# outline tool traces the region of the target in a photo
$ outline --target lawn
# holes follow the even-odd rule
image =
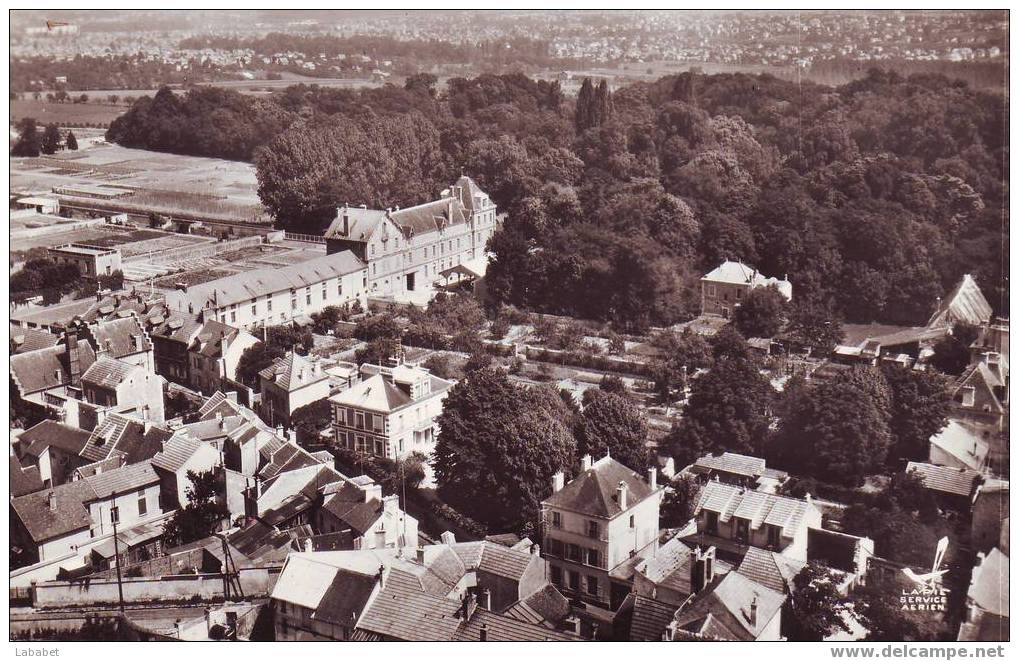
[[[28,100],[19,99],[10,101],[10,122],[16,122],[25,117],[35,118],[40,124],[56,123],[62,126],[81,126],[87,124],[102,124],[107,125],[126,111],[126,107],[94,103],[81,104],[48,102],[44,100]]]

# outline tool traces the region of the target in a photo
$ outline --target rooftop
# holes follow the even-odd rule
[[[970,497],[977,485],[977,481],[980,477],[980,472],[963,468],[953,468],[926,463],[910,461],[906,467],[906,473],[915,472],[919,474],[925,486],[929,489],[957,496]]]
[[[699,514],[703,509],[718,513],[720,520],[724,522],[736,517],[749,520],[751,529],[757,529],[766,524],[781,527],[784,537],[794,537],[799,528],[805,523],[805,518],[809,510],[818,511],[811,503],[803,500],[748,490],[713,481],[708,483],[702,490],[694,514]]]
[[[583,471],[544,501],[544,505],[601,518],[612,518],[624,511],[617,501],[617,490],[621,482],[627,487],[627,510],[658,491],[653,491],[644,478],[609,456],[605,456],[592,464],[590,468]]]

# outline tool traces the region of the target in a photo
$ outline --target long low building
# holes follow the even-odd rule
[[[192,286],[180,285],[177,290],[167,293],[166,302],[169,309],[192,314],[200,314],[203,321],[215,320],[234,327],[251,329],[265,325],[275,325],[310,315],[329,306],[340,306],[358,301],[366,306],[367,276],[367,265],[350,251],[343,251],[282,268],[267,268],[237,274]]]

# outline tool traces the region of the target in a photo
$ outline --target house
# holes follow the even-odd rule
[[[39,411],[55,414],[63,410],[66,399],[74,396],[73,392],[80,384],[80,377],[96,359],[96,353],[86,339],[78,339],[76,332],[68,331],[59,345],[13,355],[10,358],[10,372],[12,391],[21,402]]]
[[[60,340],[60,336],[43,329],[23,327],[10,323],[10,354],[24,353],[40,349],[51,348],[57,345]]]
[[[696,590],[694,586],[698,584],[702,587],[706,584],[704,574],[726,573],[733,567],[724,561],[716,560],[714,547],[710,547],[703,551],[697,546],[691,547],[687,545],[678,537],[674,537],[658,548],[653,557],[641,560],[635,568],[633,586],[635,594],[679,608]]]
[[[97,356],[105,356],[143,367],[150,372],[155,372],[152,342],[137,316],[132,313],[126,313],[126,316],[80,324],[77,325],[82,336],[90,342]]]
[[[966,601],[967,612],[965,620],[960,628],[959,641],[1009,641],[1009,557],[995,547],[988,554],[978,553],[978,564],[974,567]]]
[[[250,333],[217,321],[210,320],[203,323],[196,333],[188,349],[188,377],[191,388],[208,395],[228,387],[229,382],[237,380],[237,366],[244,351],[258,343],[258,339]]]
[[[654,552],[658,544],[659,507],[665,489],[657,485],[656,470],[650,469],[646,480],[608,455],[593,463],[589,454],[582,458],[579,474],[566,485],[561,471],[553,477],[552,494],[542,502],[542,548],[549,565],[550,581],[568,596],[615,610],[631,590],[634,563]]]
[[[273,364],[259,372],[260,412],[262,418],[270,425],[288,427],[290,423],[290,416],[296,409],[330,397],[330,379],[321,360],[301,356],[291,350],[287,355],[276,360]]]
[[[9,457],[9,477],[10,497],[12,498],[39,491],[46,488],[40,476],[40,472],[38,466],[33,466],[25,467],[14,453],[12,447],[12,451]]]
[[[120,413],[129,413],[139,418],[160,423],[164,421],[164,404],[163,399],[165,380],[146,367],[101,355],[81,376],[81,389],[84,400],[95,406],[113,409]]]
[[[58,264],[71,264],[77,267],[83,277],[94,280],[101,276],[109,276],[116,272],[121,271],[121,253],[119,249],[78,243],[71,243],[65,245],[49,248],[47,252],[51,259]]]
[[[431,458],[437,433],[436,418],[442,413],[442,403],[453,383],[430,374],[427,369],[405,365],[398,358],[383,367],[367,364],[361,366],[362,381],[348,389],[330,397],[333,433],[336,444],[340,447],[367,454],[394,459],[403,459],[415,451]],[[432,484],[431,466],[426,464],[425,486]]]
[[[348,479],[341,475],[341,479],[321,488],[322,502],[314,516],[314,529],[320,534],[343,533],[348,534],[356,548],[382,548],[414,545],[418,537],[418,521],[400,509],[398,495],[382,496],[382,487],[366,476]]]
[[[468,176],[461,176],[453,186],[443,191],[440,199],[410,208],[380,210],[345,206],[338,209],[336,217],[324,234],[329,254],[350,250],[368,266],[368,292],[370,296],[404,299],[418,293],[429,294],[435,282],[445,284],[458,266],[468,278],[482,276],[487,265],[486,244],[499,225],[495,203]]]
[[[18,455],[22,466],[35,469],[37,475],[46,488],[69,482],[75,469],[90,462],[79,456],[91,434],[87,431],[51,420],[44,420],[22,433],[18,440]]]
[[[579,640],[575,633],[546,625],[543,613],[553,613],[547,604],[554,603],[561,609],[563,598],[552,590],[544,576],[544,561],[526,550],[506,548],[490,542],[457,543],[446,533],[445,542],[407,550],[385,549],[291,553],[270,595],[277,640],[430,641],[518,641]],[[507,603],[497,603],[491,585],[496,576],[507,586]]]
[[[190,370],[189,349],[203,325],[196,316],[174,312],[167,318],[160,317],[160,322],[154,325],[150,333],[153,346],[153,353],[156,373],[175,383],[185,386],[190,386]]]
[[[736,562],[742,558],[750,546],[777,551],[792,559],[806,561],[808,549],[808,527],[821,528],[822,513],[808,498],[804,500],[754,491],[713,481],[708,483],[702,490],[695,511],[697,533],[689,537],[688,541],[717,548],[719,557]]]
[[[959,283],[938,305],[928,322],[927,327],[950,327],[959,322],[977,326],[988,324],[991,320],[993,311],[972,275],[966,273]]]
[[[112,534],[114,522],[124,529],[162,515],[159,500],[159,478],[149,462],[143,462],[126,466],[11,499],[11,542],[26,559],[24,565],[76,553],[79,546],[99,537]]]
[[[187,494],[191,484],[188,472],[201,473],[214,470],[221,462],[220,454],[214,446],[183,436],[174,436],[164,441],[159,452],[152,457],[151,464],[160,479],[162,509],[169,511],[185,508],[188,504]]]
[[[964,512],[969,511],[975,491],[982,481],[981,474],[976,471],[965,468],[953,468],[920,462],[907,462],[905,473],[917,473],[926,488],[933,492],[942,507]]]
[[[730,572],[722,576],[714,576],[703,589],[696,592],[693,597],[680,608],[666,630],[665,639],[674,641],[693,640],[752,641],[781,641],[781,611],[786,599],[785,595],[755,582],[739,572]]]
[[[956,380],[952,386],[953,408],[953,417],[1002,430],[1007,412],[1008,395],[1007,366],[1003,367],[1001,357],[996,354],[987,360],[982,360],[969,366]]]
[[[991,472],[1002,467],[999,456],[997,463],[992,453],[992,445],[999,446],[997,430],[954,418],[949,418],[946,427],[930,438],[929,463],[952,468],[963,468],[979,472]]]
[[[695,463],[683,470],[683,474],[694,476],[703,484],[714,479],[727,484],[774,493],[780,485],[789,478],[786,472],[766,468],[766,461],[762,458],[728,452],[724,452],[719,456],[707,455],[698,459]]]
[[[249,330],[264,326],[275,325],[306,317],[329,306],[342,306],[357,301],[366,306],[367,271],[365,263],[348,250],[280,268],[257,269],[196,285],[180,285],[178,289],[166,294],[166,304],[171,311],[200,315],[203,321],[214,321]]]
[[[971,543],[976,551],[987,552],[996,546],[1001,546],[1001,541],[1003,537],[1007,540],[1007,521],[1010,517],[1009,488],[1009,481],[990,479],[978,486],[973,498],[971,526]],[[1007,546],[1003,550],[1007,553]]]
[[[792,285],[787,279],[767,278],[754,268],[745,265],[741,262],[726,261],[701,278],[701,313],[719,315],[728,319],[747,293],[755,288],[773,286],[788,300],[792,300]]]
[[[977,360],[986,353],[996,353],[1005,357],[1009,356],[1009,319],[996,318],[990,323],[979,327],[977,337],[971,345],[970,349],[973,362]]]

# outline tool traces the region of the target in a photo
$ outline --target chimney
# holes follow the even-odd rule
[[[382,499],[383,502],[384,512],[395,513],[399,510],[399,496],[395,494],[387,496]]]
[[[553,475],[552,482],[552,492],[555,493],[561,490],[564,486],[565,477],[564,472],[560,470]]]
[[[304,540],[303,548],[304,552],[313,552],[313,540],[309,537]]]
[[[141,352],[143,349],[143,336],[140,334],[133,336],[135,349],[136,352]]]
[[[581,459],[581,471],[586,471],[591,469],[592,465],[592,460],[590,454],[585,454]]]
[[[652,491],[653,490],[657,489],[657,469],[653,467],[648,469],[648,483]]]
[[[450,531],[444,531],[440,536],[440,542],[447,545],[451,545],[456,543],[456,539],[454,533]]]
[[[621,510],[627,509],[627,487],[625,481],[620,481],[617,487],[617,502]]]
[[[714,563],[715,555],[715,547],[710,547],[705,551],[701,551],[700,547],[695,547],[692,552],[690,565],[691,569],[691,593],[695,594],[699,592],[713,580]]]
[[[380,586],[380,588],[385,589],[385,569],[384,565],[380,565],[377,574],[378,579]]]
[[[539,556],[540,554],[540,545],[536,543],[533,543],[530,547],[530,551],[531,555],[535,556]]]
[[[69,328],[65,333],[66,346],[65,349],[67,356],[69,379],[69,383],[73,385],[78,383],[81,372],[78,351],[78,336],[76,328]]]
[[[486,642],[488,633],[486,624],[482,623],[479,632],[479,642]]]
[[[386,547],[386,531],[384,526],[380,526],[376,531],[374,536],[375,538],[375,549],[382,549]]]
[[[749,615],[748,619],[749,623],[752,627],[757,627],[757,620],[758,600],[756,594],[755,594],[751,602],[749,609]]]
[[[490,611],[492,610],[491,603],[491,591],[486,587],[481,593],[481,599],[480,606],[484,609]]]
[[[57,508],[56,503],[55,493],[51,490],[47,496],[49,509],[52,511],[56,511]]]
[[[419,546],[416,550],[416,559],[419,564],[424,565],[425,563],[425,552],[424,548]]]

